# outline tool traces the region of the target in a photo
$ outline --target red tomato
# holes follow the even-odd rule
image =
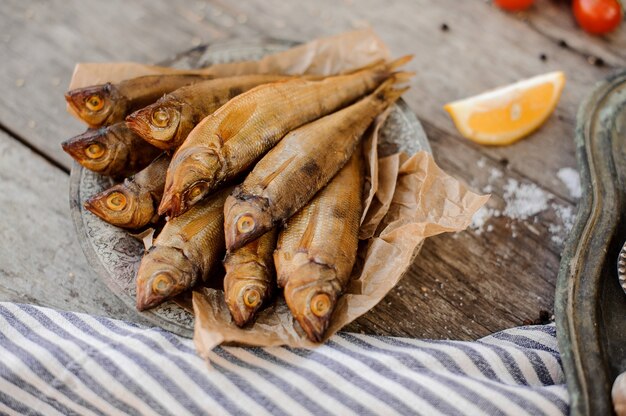
[[[501,8],[508,11],[520,11],[526,9],[531,6],[534,2],[534,0],[494,0],[495,4]]]
[[[573,0],[573,9],[575,17],[579,25],[586,31],[592,34],[604,34],[610,32],[619,26],[623,17],[623,10],[618,0]]]

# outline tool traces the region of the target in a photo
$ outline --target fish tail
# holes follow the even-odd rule
[[[381,84],[372,95],[378,100],[382,102],[386,105],[389,105],[399,99],[402,94],[407,91],[410,87],[408,86],[397,88],[397,85],[407,82],[414,74],[410,72],[399,72],[394,74]]]
[[[389,62],[386,66],[388,71],[392,72],[396,70],[400,67],[404,65],[413,59],[413,55],[405,55],[393,61]]]
[[[414,55],[406,55],[402,57],[390,62],[386,62],[379,64],[371,70],[375,72],[375,78],[377,82],[381,82],[389,78],[395,74],[403,73],[405,72],[398,72],[397,70],[412,59]]]

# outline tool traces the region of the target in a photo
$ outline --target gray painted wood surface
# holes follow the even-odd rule
[[[76,61],[118,61],[159,62],[196,45],[230,37],[268,37],[306,40],[370,24],[397,55],[411,53],[416,56],[409,67],[419,73],[405,99],[423,123],[440,166],[478,191],[492,187],[491,208],[503,209],[505,188],[511,178],[522,184],[534,184],[551,199],[546,210],[524,221],[513,221],[503,216],[489,220],[490,232],[473,230],[429,239],[405,279],[382,303],[347,329],[370,333],[426,337],[470,339],[539,318],[539,310],[552,311],[554,287],[565,230],[557,210],[574,208],[576,201],[556,174],[563,167],[575,167],[573,136],[576,108],[595,82],[626,62],[626,32],[624,28],[606,38],[592,38],[577,29],[566,2],[539,0],[532,11],[519,15],[505,14],[483,1],[427,0],[375,1],[306,1],[254,0],[244,2],[163,0],[128,2],[6,0],[0,10],[0,56],[3,62],[0,71],[0,127],[4,130],[0,158],[0,237],[0,299],[37,303],[61,308],[128,318],[128,313],[87,268],[74,236],[67,204],[67,173],[71,160],[60,150],[59,142],[85,128],[65,112],[63,94]],[[492,148],[475,145],[461,138],[441,107],[446,102],[520,79],[557,69],[564,70],[569,78],[561,102],[551,120],[531,137],[513,146]],[[493,170],[503,173],[501,177],[492,177]],[[600,58],[605,66],[591,65]]]

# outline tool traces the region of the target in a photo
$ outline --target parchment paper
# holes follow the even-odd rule
[[[380,115],[363,139],[363,150],[366,167],[365,209],[362,219],[358,260],[348,290],[339,300],[326,335],[327,339],[344,326],[373,308],[396,284],[409,266],[425,238],[444,232],[460,231],[468,226],[474,213],[487,201],[488,197],[475,194],[436,166],[431,155],[424,151],[414,155],[398,154],[379,159],[377,152],[378,133],[388,113]],[[326,75],[353,70],[389,56],[388,49],[369,28],[316,40],[260,60],[216,65],[191,72],[228,76],[251,73],[274,73]],[[282,296],[278,295],[274,303],[259,313],[253,325],[240,329],[234,324],[224,301],[222,291],[204,287],[193,293],[193,306],[196,320],[194,340],[199,354],[206,357],[206,353],[221,343],[234,343],[261,346],[288,345],[294,347],[313,346],[291,314]],[[182,72],[175,69],[131,63],[79,63],[75,68],[70,89],[109,82],[116,82],[136,76]]]

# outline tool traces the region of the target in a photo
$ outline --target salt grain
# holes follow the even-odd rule
[[[569,192],[571,197],[576,199],[581,198],[582,192],[579,173],[575,169],[567,167],[560,169],[557,173],[557,177],[564,183],[567,188]]]
[[[516,179],[509,179],[507,183],[504,187],[504,198],[506,202],[506,207],[504,211],[504,215],[512,219],[520,220],[524,220],[541,212],[548,208],[548,202],[550,198],[544,191],[534,184],[520,184]]]

